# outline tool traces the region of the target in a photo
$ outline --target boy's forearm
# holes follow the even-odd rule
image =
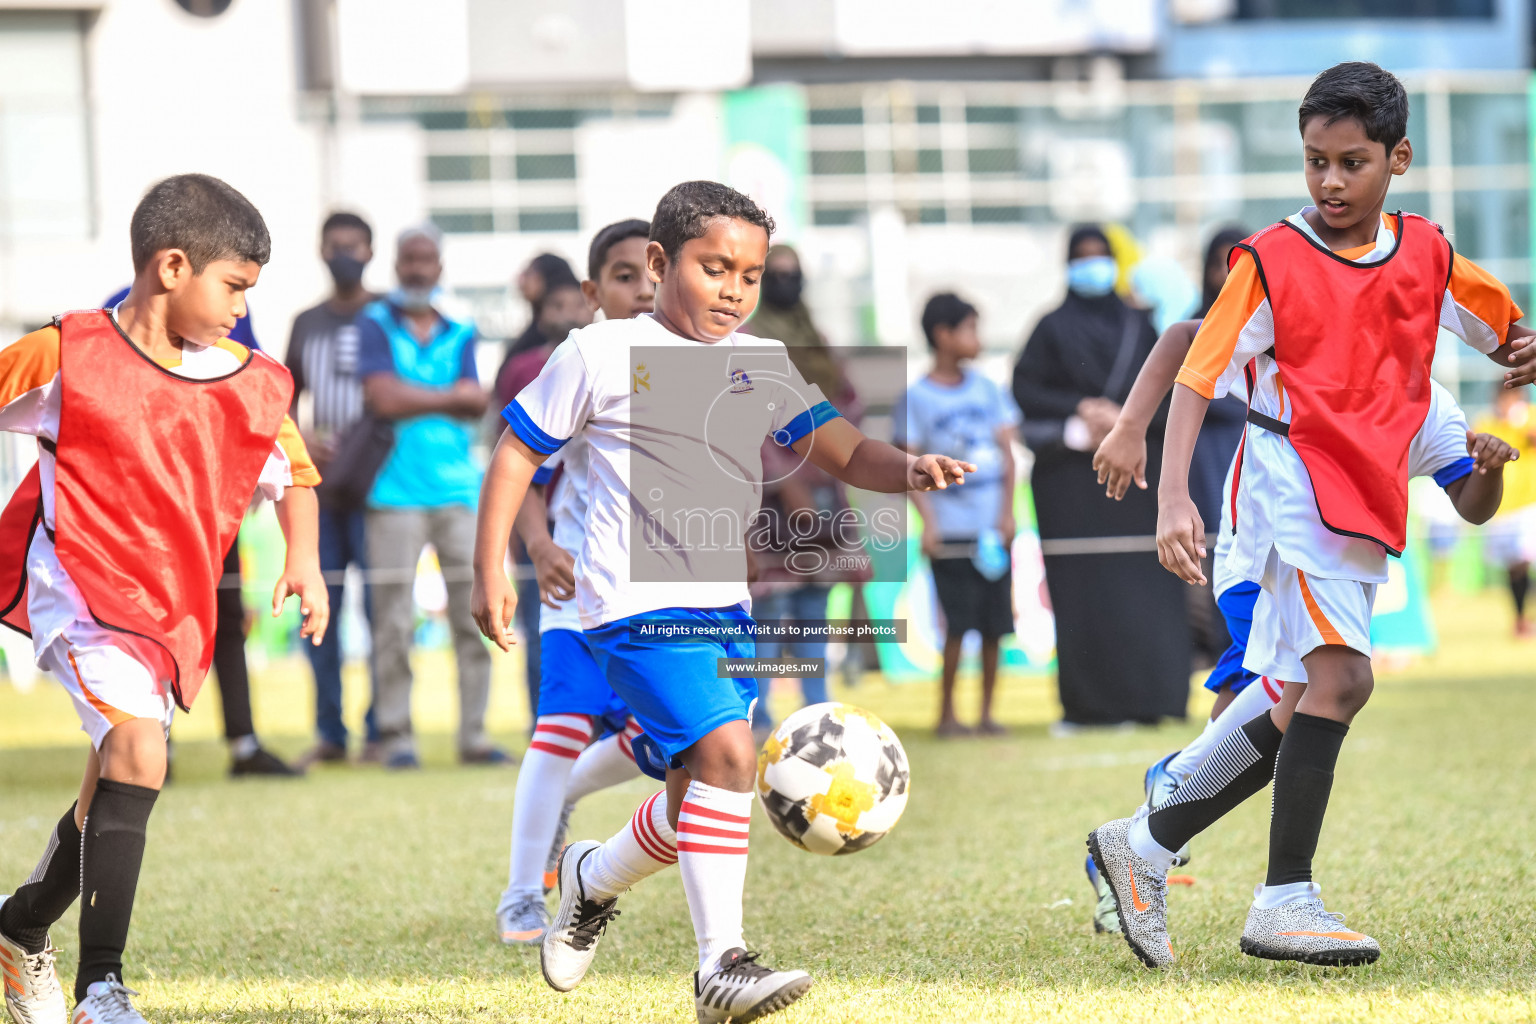
[[[1195,336],[1195,322],[1187,321],[1172,325],[1160,337],[1145,361],[1121,410],[1120,420],[1144,433],[1174,383]]]
[[[542,459],[509,431],[504,431],[492,456],[482,487],[479,504],[473,563],[475,574],[504,573],[506,554],[512,530],[534,474]]]
[[[1475,525],[1482,525],[1492,518],[1502,504],[1503,486],[1503,472],[1501,467],[1485,474],[1473,471],[1453,498],[1453,503],[1459,515],[1466,521]]]
[[[846,484],[864,490],[887,493],[900,493],[908,490],[909,468],[917,458],[890,444],[864,437],[851,452],[842,472],[836,475]]]
[[[285,563],[289,568],[318,566],[318,500],[312,487],[291,486],[285,489],[283,497],[273,504],[286,546]]]
[[[1164,439],[1164,448],[1160,489],[1160,498],[1165,494],[1171,497],[1188,497],[1188,472],[1196,441],[1210,400],[1183,384],[1176,384],[1173,389],[1173,397]]]
[[[548,508],[542,488],[535,485],[528,488],[525,493],[514,522],[514,527],[518,535],[529,552],[533,552],[540,543],[552,541],[548,526]]]

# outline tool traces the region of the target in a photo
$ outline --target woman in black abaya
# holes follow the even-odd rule
[[[1024,439],[1035,455],[1031,484],[1057,635],[1058,683],[1065,724],[1102,725],[1185,717],[1189,690],[1190,639],[1184,583],[1160,566],[1154,544],[1164,411],[1154,419],[1148,436],[1147,491],[1132,488],[1121,502],[1107,500],[1092,467],[1092,453],[1111,426],[1158,334],[1146,313],[1125,304],[1113,290],[1118,273],[1106,235],[1094,226],[1074,230],[1068,250],[1068,295],[1036,326],[1014,370],[1013,394],[1022,413]],[[1096,547],[1136,549],[1072,553]]]

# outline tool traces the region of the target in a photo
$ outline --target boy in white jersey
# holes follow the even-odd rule
[[[1212,819],[1274,779],[1268,872],[1250,910],[1239,947],[1248,955],[1336,966],[1373,963],[1381,949],[1370,936],[1340,927],[1312,879],[1312,866],[1342,741],[1374,685],[1369,660],[1369,618],[1376,585],[1386,579],[1386,557],[1405,546],[1408,449],[1430,405],[1429,371],[1439,327],[1507,366],[1510,386],[1530,382],[1536,349],[1518,339],[1533,333],[1512,325],[1521,314],[1500,282],[1455,253],[1433,224],[1414,215],[1382,213],[1391,176],[1406,172],[1413,153],[1406,135],[1408,101],[1400,81],[1374,64],[1348,63],[1319,74],[1301,104],[1298,120],[1312,205],[1235,248],[1232,272],[1199,332],[1178,376],[1165,439],[1158,538],[1161,562],[1191,584],[1203,583],[1204,526],[1187,493],[1187,470],[1206,405],[1251,373],[1249,423],[1233,501],[1235,536],[1227,565],[1271,594],[1285,643],[1304,658],[1309,684],[1284,700],[1298,702],[1290,716],[1260,716],[1242,730],[1245,748],[1228,780],[1198,803]],[[1147,967],[1165,968],[1175,961],[1166,926],[1166,872],[1174,855],[1166,843],[1188,841],[1195,815],[1176,833],[1153,837],[1146,820],[1121,819],[1102,826],[1089,836],[1089,849],[1116,896],[1125,938]]]
[[[497,930],[503,944],[539,945],[550,922],[543,894],[554,885],[551,861],[573,802],[567,790],[574,781],[581,795],[639,775],[631,744],[639,729],[605,680],[584,639],[574,596],[574,555],[579,553],[589,504],[586,442],[577,436],[548,459],[533,476],[534,488],[518,513],[517,528],[537,572],[543,606],[539,610],[541,685],[534,733],[519,771],[513,815],[509,880],[497,906]],[[589,277],[581,286],[589,306],[609,320],[623,320],[653,310],[654,287],[645,271],[644,256],[649,234],[649,222],[633,219],[610,224],[595,235],[589,250]],[[598,728],[611,727],[602,744],[590,746]]]
[[[582,626],[609,683],[669,760],[668,787],[609,843],[577,842],[564,849],[559,866],[560,908],[542,946],[541,965],[546,981],[563,992],[581,982],[621,893],[662,866],[651,853],[676,854],[699,943],[695,998],[699,1022],[749,1021],[791,1004],[812,984],[805,972],[771,970],[746,951],[742,931],[742,899],[756,756],[749,724],[756,683],[721,673],[717,660],[752,655],[744,538],[761,486],[759,449],[765,435],[855,487],[891,492],[956,486],[974,467],[939,455],[915,457],[863,436],[799,376],[781,343],[735,334],[754,308],[773,222],[751,199],[715,182],[687,182],[667,192],[653,216],[646,270],[657,285],[655,314],[584,327],[557,350],[541,374],[503,413],[510,426],[497,445],[482,494],[475,575],[475,613],[486,635],[505,649],[516,596],[501,567],[508,534],[534,471],[543,459],[579,433],[588,441],[591,503],[575,583]]]
[[[1209,720],[1197,739],[1154,764],[1146,774],[1146,811],[1195,799],[1202,783],[1194,783],[1179,796],[1178,790],[1231,734],[1279,703],[1286,680],[1305,685],[1305,670],[1295,656],[1280,661],[1273,602],[1260,588],[1236,575],[1225,563],[1234,542],[1231,502],[1239,461],[1235,456],[1223,486],[1224,501],[1213,562],[1213,590],[1233,641],[1204,684],[1218,695]],[[1428,476],[1446,490],[1459,514],[1475,525],[1486,521],[1500,505],[1504,464],[1519,457],[1511,447],[1490,434],[1473,434],[1450,392],[1432,380],[1430,409],[1409,450],[1409,476]],[[1145,487],[1146,430],[1152,414],[1171,388],[1200,322],[1186,321],[1170,326],[1150,353],[1113,429],[1095,453],[1094,465],[1109,497],[1119,501],[1132,482]],[[1100,897],[1093,917],[1097,931],[1120,931],[1112,893],[1089,859],[1089,875]],[[1188,843],[1181,845],[1176,863],[1188,863]],[[1276,372],[1272,361],[1266,372]]]

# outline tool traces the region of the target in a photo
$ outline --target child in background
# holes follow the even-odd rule
[[[1536,460],[1521,460],[1526,463],[1506,470],[1504,501],[1497,516],[1488,524],[1483,534],[1485,560],[1504,568],[1515,614],[1514,632],[1517,637],[1531,636],[1531,626],[1526,614],[1526,601],[1530,583],[1531,562],[1536,553],[1536,466]],[[1505,389],[1500,382],[1496,387],[1493,410],[1478,421],[1477,431],[1497,437],[1507,443],[1522,457],[1536,451],[1536,417],[1525,392]]]
[[[968,365],[980,354],[977,309],[951,292],[930,297],[922,313],[922,328],[934,358],[933,368],[901,397],[893,415],[895,442],[913,453],[926,450],[953,452],[977,466],[964,488],[936,493],[913,492],[912,499],[923,519],[922,552],[930,559],[935,590],[945,621],[938,737],[971,735],[972,730],[958,721],[953,701],[964,635],[973,630],[981,636],[982,688],[978,733],[999,736],[1007,731],[992,717],[1001,637],[1014,632],[1010,551],[1015,529],[1013,514],[1014,466],[1012,449],[1019,413],[995,383]]]
[[[573,803],[567,788],[575,780],[583,794],[639,775],[631,744],[639,729],[607,683],[584,639],[574,596],[574,555],[580,551],[589,506],[587,442],[577,437],[539,467],[516,526],[537,574],[542,604],[537,610],[540,639],[540,684],[534,732],[518,776],[513,814],[509,879],[497,909],[497,931],[504,945],[540,945],[550,921],[543,894],[554,885],[553,865]],[[643,269],[650,224],[633,218],[599,230],[589,248],[589,276],[580,289],[592,311],[601,310],[606,320],[624,320],[653,309],[654,287]],[[611,743],[590,748],[594,735],[606,722]],[[513,359],[526,359],[538,349]]]
[[[37,436],[40,459],[0,517],[0,576],[12,602],[1,613],[6,624],[32,635],[37,661],[69,692],[91,744],[78,802],[61,816],[39,865],[11,897],[0,897],[0,959],[9,1014],[25,1024],[59,1024],[67,1017],[47,930],[82,896],[73,1024],[144,1024],[123,981],[123,957],[146,840],[146,827],[166,771],[166,738],[175,709],[189,710],[210,667],[222,557],[232,543],[254,490],[273,500],[288,547],[286,565],[274,592],[273,615],[290,593],[299,596],[305,619],[301,634],[319,644],[329,618],[328,595],[318,562],[317,474],[288,411],[293,381],[281,364],[228,338],[271,251],[266,225],[248,200],[219,179],[189,173],[152,186],[133,213],[130,229],[135,278],[127,298],[115,309],[74,312],[0,350],[0,429]]]

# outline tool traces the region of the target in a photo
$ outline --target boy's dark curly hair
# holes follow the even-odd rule
[[[675,262],[682,247],[689,240],[702,237],[710,221],[720,218],[740,219],[760,227],[771,237],[775,229],[774,220],[748,196],[718,182],[701,180],[681,183],[670,189],[659,202],[650,225],[650,240],[660,243],[670,263]]]
[[[220,260],[248,261],[264,266],[270,258],[270,235],[261,214],[250,201],[224,181],[205,174],[190,173],[173,176],[154,184],[140,201],[131,218],[130,233],[134,272],[142,271],[157,252],[176,248],[185,252],[194,274],[201,274],[208,264]]]
[[[1410,103],[1402,83],[1392,74],[1374,63],[1364,62],[1344,62],[1336,65],[1319,74],[1308,90],[1299,108],[1299,128],[1304,133],[1308,121],[1315,117],[1323,117],[1326,125],[1348,117],[1360,122],[1368,139],[1383,144],[1389,153],[1406,135]]]

